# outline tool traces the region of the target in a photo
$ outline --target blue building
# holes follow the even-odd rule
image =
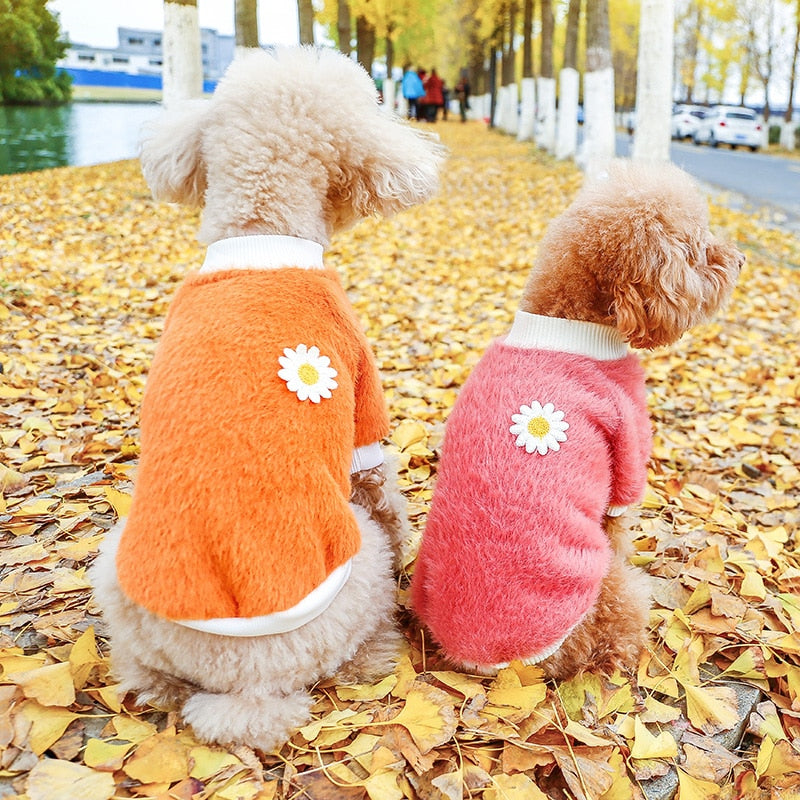
[[[157,31],[119,27],[118,32],[118,45],[114,48],[95,47],[83,44],[72,44],[58,65],[73,77],[74,99],[112,99],[118,94],[130,99],[158,99],[161,95],[163,62],[162,31]],[[200,33],[205,92],[211,92],[234,56],[235,36],[218,34],[216,30],[203,28]]]

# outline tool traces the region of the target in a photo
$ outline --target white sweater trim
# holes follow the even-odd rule
[[[275,235],[253,235],[223,239],[213,243],[207,249],[205,260],[199,272],[207,273],[229,269],[273,269],[291,267],[307,269],[323,269],[323,247],[319,243],[291,236]]]
[[[370,469],[382,465],[385,461],[383,450],[378,442],[357,448],[353,451],[350,470],[351,474],[361,471]]]
[[[201,632],[219,635],[239,637],[250,637],[285,633],[296,629],[306,624],[324,612],[330,605],[349,579],[352,567],[351,560],[337,568],[319,585],[294,606],[288,609],[262,616],[242,618],[215,618],[204,620],[177,620],[178,624]]]
[[[627,343],[615,328],[602,324],[544,316],[518,311],[511,329],[504,341],[506,345],[522,348],[552,350],[590,357],[601,361],[622,359],[629,353]]]

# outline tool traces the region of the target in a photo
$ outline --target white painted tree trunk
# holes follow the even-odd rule
[[[164,2],[163,62],[162,84],[163,88],[162,101],[164,107],[168,108],[181,101],[201,96],[203,91],[203,77],[199,21],[197,4],[189,5],[180,3]]]
[[[488,92],[478,96],[473,96],[469,98],[470,107],[467,113],[467,117],[471,120],[486,121],[490,120],[491,96]]]
[[[573,158],[577,150],[577,136],[578,124],[577,119],[579,95],[579,72],[572,68],[566,68],[561,70],[559,78],[560,83],[557,119],[557,130],[555,154],[556,158],[561,159]]]
[[[780,146],[790,151],[795,150],[796,140],[795,131],[797,127],[797,123],[793,121],[789,122],[781,120]]]
[[[383,111],[392,116],[395,112],[395,87],[390,75],[383,81]]]
[[[502,86],[496,90],[494,111],[492,121],[493,126],[499,130],[503,130],[503,121],[506,115],[505,104],[506,106],[507,92],[507,88]]]
[[[614,69],[610,67],[586,73],[584,77],[584,137],[577,161],[583,169],[590,171],[613,158],[615,154],[614,79]]]
[[[538,104],[537,105],[537,134],[536,138],[537,144],[551,154],[555,152],[556,116],[556,81],[552,78],[540,77],[536,79]]]
[[[517,138],[520,141],[528,141],[533,140],[535,132],[536,120],[536,82],[534,78],[523,78],[521,82],[521,108]]]
[[[516,136],[519,128],[518,107],[518,91],[516,82],[503,87],[505,93],[502,113],[500,125],[501,129],[508,134]]]
[[[408,115],[408,103],[407,99],[403,95],[401,91],[397,96],[397,115],[403,119],[406,119]]]
[[[641,5],[636,102],[636,115],[632,156],[636,160],[670,161],[673,60],[674,44],[674,0],[642,0]]]

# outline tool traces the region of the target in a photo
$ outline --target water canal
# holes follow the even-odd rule
[[[61,166],[80,166],[136,157],[142,124],[159,114],[161,105],[154,103],[74,102],[67,105],[55,107],[28,107],[0,106],[0,174],[32,171]]]

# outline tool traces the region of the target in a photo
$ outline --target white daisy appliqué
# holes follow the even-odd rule
[[[520,413],[512,415],[512,420],[515,424],[510,427],[510,433],[516,437],[516,446],[525,447],[527,454],[535,451],[540,455],[544,455],[550,450],[556,451],[560,450],[560,443],[568,440],[565,431],[569,428],[569,424],[564,420],[564,411],[556,410],[552,403],[547,403],[544,407],[537,401],[533,401],[530,406],[524,405],[520,407]]]
[[[330,360],[327,356],[321,355],[319,350],[316,346],[308,347],[304,344],[299,344],[295,349],[285,348],[283,356],[278,359],[282,369],[278,371],[278,376],[285,381],[289,390],[295,393],[300,401],[310,400],[314,403],[319,403],[322,398],[328,399],[332,396],[331,392],[339,386],[334,379],[338,372],[330,366]]]

